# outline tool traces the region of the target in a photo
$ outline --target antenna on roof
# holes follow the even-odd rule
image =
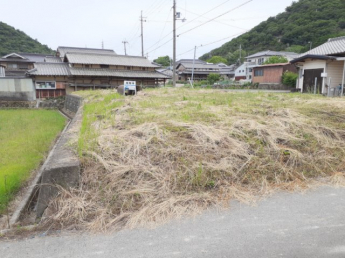
[[[124,46],[125,55],[127,55],[126,48],[126,44],[127,44],[129,43],[125,40],[121,42],[125,45]]]
[[[102,49],[104,49],[104,41],[102,39]]]

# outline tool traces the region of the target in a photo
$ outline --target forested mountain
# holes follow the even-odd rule
[[[27,35],[23,32],[12,27],[0,21],[0,57],[10,53],[15,52],[24,52],[35,53],[50,54],[54,52],[54,51],[50,49],[47,45],[43,45],[36,40],[33,39]]]
[[[270,17],[268,20],[261,23],[248,32],[226,43],[222,46],[204,55],[199,59],[206,60],[213,56],[221,56],[227,58],[228,62],[232,63],[238,59],[239,55],[239,45],[245,51],[243,54],[249,55],[257,52],[266,50],[287,51],[302,53],[308,51],[312,41],[312,47],[316,47],[326,42],[328,38],[336,37],[345,35],[345,0],[300,0],[292,3],[292,5],[286,8],[285,12],[281,13],[274,17]]]

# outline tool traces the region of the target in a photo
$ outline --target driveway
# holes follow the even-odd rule
[[[177,257],[181,258],[196,257],[218,258],[243,257],[267,258],[272,257],[314,257],[345,257],[345,188],[338,188],[323,187],[303,194],[297,193],[279,193],[260,202],[254,207],[232,202],[229,210],[219,212],[214,210],[210,210],[195,218],[185,219],[151,229],[126,230],[116,233],[101,235],[84,234],[80,235],[63,233],[58,236],[36,237],[26,240],[7,242],[0,242],[0,250],[1,258],[23,257],[27,258],[74,257],[117,257],[121,258],[138,257]]]

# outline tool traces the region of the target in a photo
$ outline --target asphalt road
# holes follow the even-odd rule
[[[222,212],[209,211],[193,219],[187,219],[180,221],[175,221],[151,230],[147,229],[127,230],[107,235],[81,235],[64,233],[58,236],[38,237],[26,240],[7,242],[0,242],[0,258],[6,258],[23,257],[27,258],[74,257],[81,257],[85,258],[94,257],[119,257],[124,258],[131,257],[184,257],[210,257],[214,258],[243,257],[276,257],[316,257],[345,257],[345,188],[336,188],[323,187],[303,194],[280,193],[260,202],[254,207],[233,202],[230,209]]]

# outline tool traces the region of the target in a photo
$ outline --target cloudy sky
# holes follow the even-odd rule
[[[144,25],[144,44],[145,52],[151,60],[159,56],[167,55],[172,56],[172,10],[173,0],[60,0],[0,0],[1,15],[0,20],[24,32],[30,36],[53,49],[59,46],[66,46],[100,48],[104,41],[104,48],[114,49],[118,54],[124,54],[124,46],[123,41],[128,41],[127,48],[127,54],[134,55],[141,55],[140,25],[139,17],[142,10],[146,21]],[[193,46],[205,45],[197,49],[197,57],[225,43],[235,37],[249,30],[269,17],[282,12],[291,4],[293,0],[215,0],[211,1],[201,0],[177,0],[177,10],[186,21],[177,20],[177,34],[181,36],[177,37],[177,58],[193,58]]]

